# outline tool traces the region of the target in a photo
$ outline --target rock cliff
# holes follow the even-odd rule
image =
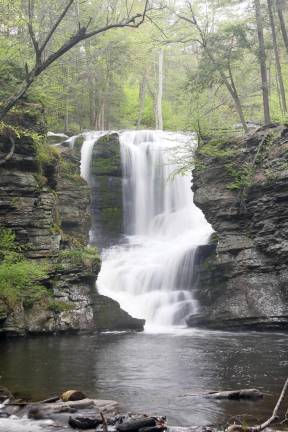
[[[288,329],[288,323],[288,188],[288,127],[276,125],[262,128],[245,138],[234,139],[229,142],[209,141],[199,146],[196,157],[196,165],[193,175],[194,202],[203,212],[215,231],[210,245],[199,250],[196,266],[199,279],[199,287],[197,294],[200,306],[198,315],[191,316],[188,320],[188,325],[220,329]]]
[[[24,293],[22,299],[17,298],[12,301],[5,294],[5,286],[0,287],[0,335],[20,335],[40,333],[103,330],[127,329],[142,330],[144,322],[133,318],[120,309],[119,305],[112,300],[95,293],[95,283],[101,264],[97,249],[86,247],[91,220],[88,211],[90,200],[90,191],[85,181],[80,177],[79,166],[79,152],[66,147],[50,147],[43,137],[46,132],[43,113],[40,105],[30,105],[11,115],[7,123],[0,125],[0,152],[5,153],[9,150],[11,135],[15,141],[15,151],[13,157],[0,167],[0,230],[8,230],[15,235],[17,245],[28,262],[39,263],[39,267],[44,263],[47,269],[47,276],[40,282],[47,289],[47,294],[36,298],[27,305]]]

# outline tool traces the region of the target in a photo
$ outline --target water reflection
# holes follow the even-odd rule
[[[80,388],[90,396],[115,399],[120,401],[124,409],[153,413],[166,414],[172,423],[181,425],[198,424],[196,425],[223,423],[230,417],[241,413],[256,414],[262,418],[270,413],[275,397],[279,392],[288,373],[287,348],[288,336],[279,334],[259,334],[255,333],[239,334],[193,331],[187,331],[180,334],[107,334],[88,336],[68,336],[2,341],[0,347],[0,385],[5,385],[13,391],[32,395],[36,399],[41,399],[67,388]],[[253,402],[216,401],[195,397],[178,397],[184,394],[204,391],[233,389],[255,387],[272,394],[263,401]]]

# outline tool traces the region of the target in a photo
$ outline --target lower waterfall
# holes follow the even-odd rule
[[[120,134],[121,155],[123,174],[123,197],[125,241],[102,252],[102,268],[98,277],[97,286],[99,292],[118,301],[123,309],[135,317],[145,319],[148,325],[159,326],[183,325],[187,316],[197,311],[197,303],[193,296],[193,268],[195,252],[198,245],[207,243],[212,231],[202,213],[193,203],[193,196],[191,190],[191,176],[173,175],[176,166],[170,160],[175,159],[185,144],[193,138],[185,134],[157,131],[125,131]],[[91,135],[85,147],[90,150]]]

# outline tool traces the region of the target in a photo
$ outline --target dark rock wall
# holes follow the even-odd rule
[[[216,253],[211,252],[202,261],[198,269],[200,288],[197,294],[201,307],[198,315],[188,319],[188,325],[218,328],[287,329],[288,325],[288,148],[288,128],[282,126],[261,129],[246,139],[240,139],[225,143],[214,152],[205,145],[198,149],[197,166],[193,174],[195,201],[215,230],[214,241],[217,245]]]

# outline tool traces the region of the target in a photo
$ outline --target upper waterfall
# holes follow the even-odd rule
[[[123,197],[125,242],[103,251],[102,269],[98,277],[97,286],[100,293],[114,298],[133,316],[146,319],[148,324],[166,325],[183,324],[186,317],[197,310],[197,303],[193,298],[193,267],[195,252],[198,245],[206,243],[212,231],[201,212],[193,203],[193,197],[191,189],[191,176],[173,175],[175,167],[172,161],[191,137],[185,134],[157,131],[125,131],[120,134],[121,155],[123,174]]]

